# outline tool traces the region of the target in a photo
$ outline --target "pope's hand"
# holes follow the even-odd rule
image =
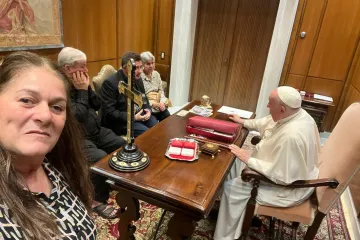
[[[228,146],[230,147],[229,148],[234,155],[242,161],[247,164],[247,163],[251,156],[251,152],[248,151],[240,148],[237,146],[233,144],[232,144]]]
[[[231,120],[237,123],[244,124],[244,119],[240,118],[240,116],[236,114],[230,114],[228,115]]]

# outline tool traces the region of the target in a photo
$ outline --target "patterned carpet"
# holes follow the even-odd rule
[[[324,219],[315,238],[317,240],[346,240],[350,239],[345,219],[341,202],[340,201],[334,205],[334,206],[327,216]],[[146,240],[154,239],[154,235],[160,218],[163,212],[163,209],[141,201],[140,219],[135,224],[137,230],[134,237],[138,240]],[[113,240],[117,239],[118,235],[117,225],[118,219],[111,220],[109,221],[100,217],[95,216],[98,234],[96,239],[103,240]],[[207,240],[212,239],[216,223],[216,219],[208,218],[199,221],[191,240]],[[262,224],[261,228],[250,228],[248,240],[263,240],[268,239],[269,229],[269,219],[261,216]],[[282,239],[291,239],[291,223],[280,224],[276,220],[275,229],[277,233],[282,233]],[[172,216],[172,212],[167,212],[161,225],[158,233],[155,239],[165,240],[170,238],[166,236],[167,224]],[[297,239],[303,239],[307,226],[300,224],[297,233]],[[249,135],[243,147],[251,150],[252,146],[250,142],[253,135]],[[116,205],[114,198],[117,192],[112,192],[109,202]]]

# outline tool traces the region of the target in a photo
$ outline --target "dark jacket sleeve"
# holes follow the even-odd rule
[[[98,111],[99,110],[101,106],[101,102],[100,99],[92,89],[89,85],[88,89],[89,101],[89,103],[95,111]]]
[[[119,93],[117,88],[111,79],[108,79],[103,82],[100,92],[102,104],[102,111],[104,122],[107,126],[111,125],[118,124],[121,122],[127,122],[126,102],[124,97],[120,96],[124,99],[118,103],[120,104],[124,104],[126,110],[122,111],[117,108],[118,98],[120,101],[119,97]]]
[[[76,118],[80,123],[84,123],[88,118],[89,114],[89,104],[88,91],[86,90],[82,90],[72,89],[71,94],[71,109]]]

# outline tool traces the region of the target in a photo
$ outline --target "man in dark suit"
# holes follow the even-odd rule
[[[105,156],[126,144],[126,141],[121,137],[116,135],[112,130],[102,127],[100,118],[96,113],[100,108],[101,105],[100,100],[92,89],[91,89],[87,66],[87,58],[84,52],[77,49],[69,47],[65,47],[60,52],[58,56],[58,61],[59,65],[64,71],[71,83],[70,103],[72,111],[78,121],[84,132],[85,139],[84,144],[84,150],[91,164],[98,161]],[[93,210],[103,217],[108,218],[116,218],[115,209],[107,204],[106,203],[109,197],[110,186],[105,182],[106,178],[96,174],[91,174],[91,177],[95,192],[95,196],[93,206]]]
[[[112,76],[103,82],[100,92],[100,96],[102,104],[102,125],[113,130],[116,134],[121,135],[126,134],[127,128],[127,99],[125,95],[119,93],[118,86],[121,81],[128,83],[128,79],[127,62],[132,58],[136,64],[135,75],[134,88],[143,94],[143,99],[144,103],[142,109],[139,109],[136,105],[136,112],[134,118],[134,136],[136,137],[140,135],[156,124],[158,122],[155,117],[151,115],[151,108],[145,93],[143,82],[140,76],[143,70],[143,64],[139,54],[132,52],[125,53],[122,58],[122,68]]]

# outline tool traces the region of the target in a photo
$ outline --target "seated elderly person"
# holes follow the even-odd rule
[[[135,80],[133,83],[135,89],[142,93],[143,97],[143,105],[141,110],[136,104],[136,112],[134,118],[134,136],[137,137],[152,127],[158,122],[156,118],[151,115],[151,108],[145,93],[143,82],[140,76],[144,67],[139,54],[132,52],[127,52],[122,57],[122,68],[120,69],[113,75],[104,81],[100,90],[100,94],[102,105],[102,124],[106,127],[112,129],[116,134],[121,135],[126,134],[127,130],[127,97],[123,94],[119,94],[118,86],[121,81],[128,83],[128,78],[127,63],[132,58],[135,63]]]
[[[165,97],[163,88],[162,87],[162,81],[159,73],[155,69],[155,58],[151,52],[147,51],[148,52],[142,52],[140,55],[144,65],[143,73],[141,75],[145,89],[145,92],[152,108],[152,115],[156,117],[160,121],[168,117],[170,114],[167,108],[171,106],[171,103],[168,98]]]
[[[32,53],[22,52],[16,52],[5,57],[0,69],[0,166],[0,239],[7,239],[96,239],[96,226],[89,213],[92,202],[92,190],[87,162],[82,150],[82,134],[70,109],[70,101],[68,97],[70,89],[69,83],[66,77],[59,68],[48,60]]]
[[[90,163],[94,163],[127,143],[122,137],[116,135],[112,130],[102,127],[101,126],[101,119],[96,113],[100,108],[101,104],[100,100],[91,87],[88,72],[85,53],[77,49],[69,47],[65,47],[60,52],[58,56],[58,63],[70,80],[71,84],[70,101],[71,108],[73,113],[80,124],[84,132],[85,138],[84,148]],[[110,186],[105,182],[106,178],[96,174],[92,174],[91,178],[95,189],[95,200],[93,205],[95,213],[96,212],[104,218],[116,218],[116,212],[114,208],[106,203],[109,197]]]
[[[235,114],[229,117],[234,121],[242,124],[250,130],[255,130],[260,132],[261,140],[257,145],[252,155],[247,151],[234,145],[230,145],[231,152],[235,154],[237,158],[229,174],[228,179],[224,184],[223,194],[221,200],[214,239],[231,240],[239,238],[243,222],[246,205],[249,199],[252,188],[252,183],[243,182],[240,176],[241,172],[246,165],[250,168],[264,175],[274,182],[284,184],[288,184],[301,179],[305,180],[316,179],[319,172],[317,165],[318,154],[320,146],[320,140],[318,130],[315,121],[305,110],[301,109],[301,97],[298,91],[291,87],[283,86],[272,91],[269,97],[268,107],[270,112],[269,116],[256,120],[244,120]],[[314,189],[288,189],[280,187],[270,186],[264,184],[259,186],[257,200],[262,205],[266,205],[280,207],[290,207],[301,203],[309,197],[312,193]]]

